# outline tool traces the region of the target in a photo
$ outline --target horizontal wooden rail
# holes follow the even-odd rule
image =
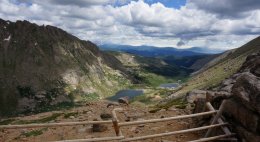
[[[0,129],[9,129],[26,128],[32,128],[45,127],[49,127],[66,126],[82,125],[93,124],[112,124],[112,120],[107,120],[109,121],[88,121],[76,122],[72,122],[54,123],[49,123],[33,124],[15,125],[0,125]],[[216,111],[207,111],[209,112],[198,113],[189,115],[185,115],[173,117],[158,119],[145,120],[141,121],[127,122],[118,123],[119,126],[124,126],[140,124],[149,123],[160,122],[173,120],[189,118],[196,117],[200,116],[214,114],[218,112]]]
[[[235,135],[235,133],[230,133],[232,134],[227,134],[216,136],[209,137],[205,138],[197,139],[199,140],[187,141],[190,142],[204,142],[211,141],[223,138],[230,137]]]
[[[219,111],[210,111],[206,112],[198,113],[195,114],[185,115],[173,117],[164,118],[160,119],[153,119],[140,121],[126,122],[119,123],[119,126],[126,126],[133,125],[142,124],[149,123],[162,122],[166,121],[175,120],[189,118],[201,116],[213,114],[217,113]]]
[[[20,125],[0,125],[0,129],[8,129],[29,128],[47,127],[68,126],[82,125],[93,124],[112,124],[115,130],[117,136],[111,137],[84,139],[66,140],[60,141],[54,141],[57,142],[90,142],[103,141],[107,141],[118,140],[122,142],[133,141],[152,138],[160,137],[179,134],[209,129],[226,126],[228,124],[221,121],[221,124],[215,124],[207,126],[200,127],[183,130],[176,131],[164,133],[143,136],[131,138],[125,138],[122,133],[119,127],[140,124],[151,123],[169,121],[174,120],[190,118],[202,116],[207,115],[214,115],[219,114],[219,111],[214,109],[210,103],[208,103],[207,106],[210,111],[206,112],[199,113],[187,115],[184,115],[172,117],[157,119],[144,120],[140,121],[126,122],[119,122],[117,117],[116,115],[116,111],[121,111],[124,109],[118,108],[114,109],[112,112],[113,119],[112,120],[102,121],[91,121],[73,122],[51,123],[32,124]],[[204,138],[198,140],[190,141],[191,142],[200,142],[213,140],[221,138],[229,137],[235,135],[232,133],[227,133],[224,135],[216,136],[212,137]]]
[[[112,120],[107,120],[109,121],[89,121],[75,122],[71,122],[55,123],[49,123],[33,124],[17,125],[3,125],[1,126],[0,124],[0,129],[10,129],[25,128],[31,128],[46,127],[50,127],[65,126],[71,126],[80,125],[95,124],[112,124]]]
[[[153,138],[166,136],[179,134],[191,132],[203,130],[211,128],[213,128],[223,126],[228,124],[226,123],[222,124],[218,124],[207,126],[200,127],[189,129],[176,131],[165,133],[156,134],[152,135],[143,136],[131,138],[127,138],[120,141],[123,142],[133,141],[146,139]]]
[[[69,140],[57,141],[53,141],[56,142],[91,142],[104,141],[119,140],[124,139],[124,136],[119,136],[115,137],[108,137],[98,138],[84,139],[79,139]]]

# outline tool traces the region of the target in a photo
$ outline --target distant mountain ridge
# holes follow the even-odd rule
[[[222,53],[226,50],[218,49],[214,49],[203,47],[190,47],[192,48],[183,49],[185,50],[192,51],[198,53],[213,54],[217,54]]]
[[[220,54],[215,54],[221,51],[219,50],[212,50],[207,48],[195,47],[187,49],[179,49],[171,47],[164,47],[144,46],[133,46],[127,45],[107,44],[103,44],[105,45],[100,45],[101,50],[106,51],[122,52],[134,55],[144,57],[148,57],[145,59],[153,58],[157,58],[172,66],[178,67],[179,69],[184,68],[188,69],[193,71],[197,71],[207,63],[212,60]]]
[[[224,52],[220,50],[209,49],[209,48],[196,47],[185,49],[179,49],[172,47],[163,47],[145,46],[136,46],[126,45],[108,44],[102,44],[104,45],[99,45],[99,46],[101,50],[110,51],[119,51],[137,55],[142,56],[149,57],[153,57],[158,56],[156,57],[170,56],[172,55],[180,57],[187,56],[192,56],[210,54],[214,54]]]

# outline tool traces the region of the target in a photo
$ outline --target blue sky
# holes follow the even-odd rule
[[[146,3],[151,4],[159,2],[163,4],[167,7],[170,7],[178,9],[182,6],[184,6],[186,4],[186,0],[145,0]]]
[[[167,7],[176,8],[174,9],[179,9],[180,7],[185,5],[186,4],[186,0],[144,0],[145,2],[146,3],[150,5],[153,4],[157,3],[161,3]],[[115,6],[120,6],[128,4],[132,1],[130,0],[115,0]]]
[[[26,20],[41,25],[51,25],[59,27],[76,36],[85,40],[89,40],[98,44],[107,43],[137,45],[150,45],[160,47],[175,47],[180,48],[199,47],[203,47],[223,49],[232,49],[240,46],[252,39],[260,35],[260,29],[259,25],[260,21],[260,4],[259,0],[245,0],[240,1],[236,0],[0,0],[0,18],[13,21],[20,20]]]

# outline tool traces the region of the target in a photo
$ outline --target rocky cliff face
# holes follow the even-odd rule
[[[226,118],[232,125],[235,131],[240,137],[241,141],[254,142],[260,142],[260,52],[248,56],[246,60],[241,67],[238,72],[229,78],[223,81],[221,85],[213,90],[207,91],[194,91],[190,93],[187,96],[188,101],[191,102],[199,98],[205,98],[206,94],[210,97],[208,98],[215,107],[218,108],[222,100],[226,98],[227,102],[224,111],[224,115]]]
[[[40,26],[30,23],[27,21],[18,21],[14,23],[9,21],[0,20],[0,114],[12,114],[30,109],[33,110],[41,107],[45,105],[54,105],[66,101],[66,102],[100,98],[113,94],[117,90],[124,87],[130,83],[127,78],[125,69],[120,62],[114,57],[100,51],[97,46],[89,41],[85,41],[81,40],[76,37],[71,35],[60,29],[52,26]]]
[[[231,92],[231,97],[228,101],[224,113],[225,115],[234,127],[237,132],[241,138],[249,142],[260,142],[260,73],[260,51],[259,53],[248,56],[246,61],[241,68],[239,72],[235,76],[235,81],[232,87]]]

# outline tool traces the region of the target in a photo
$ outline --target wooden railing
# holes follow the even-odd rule
[[[111,137],[96,138],[86,139],[64,140],[55,142],[83,142],[104,141],[109,141],[116,140],[122,142],[134,141],[139,140],[148,139],[173,135],[181,134],[198,131],[204,130],[208,130],[204,138],[202,138],[197,140],[189,141],[192,142],[199,142],[210,141],[234,136],[235,134],[230,132],[230,130],[226,127],[229,123],[224,123],[220,116],[221,116],[225,103],[225,101],[224,100],[222,104],[220,107],[219,111],[214,109],[210,103],[208,102],[206,103],[206,107],[210,111],[193,114],[179,116],[163,118],[159,119],[153,119],[137,121],[129,122],[119,122],[118,117],[117,119],[116,111],[123,111],[123,109],[121,108],[115,108],[112,112],[112,116],[113,116],[112,120],[106,121],[91,121],[75,122],[53,123],[37,124],[15,125],[4,125],[0,126],[0,129],[9,129],[28,128],[49,127],[70,126],[80,125],[93,124],[113,124],[114,129],[117,136]],[[210,125],[206,126],[188,129],[175,131],[171,132],[157,134],[142,136],[130,138],[126,138],[122,133],[120,129],[122,127],[133,125],[150,123],[161,122],[176,120],[182,119],[191,118],[202,116],[206,116],[204,115],[213,115],[214,117]],[[208,137],[212,132],[213,129],[218,128],[220,126],[224,133],[223,135]]]

